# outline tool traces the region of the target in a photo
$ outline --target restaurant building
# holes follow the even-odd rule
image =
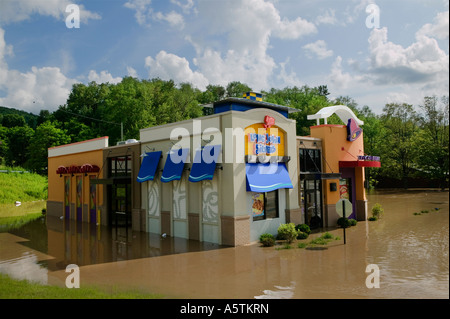
[[[296,137],[296,121],[288,118],[289,114],[298,110],[284,106],[263,102],[261,94],[249,92],[242,98],[229,98],[203,106],[212,108],[212,115],[159,126],[141,129],[139,141],[133,140],[122,142],[115,146],[109,146],[107,137],[57,147],[49,149],[49,191],[48,214],[63,217],[66,223],[72,220],[105,225],[129,227],[133,230],[233,246],[244,245],[258,240],[262,233],[276,234],[279,225],[288,222],[309,224],[312,228],[335,227],[337,222],[336,203],[341,197],[349,199],[353,206],[352,218],[364,221],[367,217],[367,202],[364,189],[364,167],[379,167],[379,158],[367,156],[364,152],[361,122],[346,105],[326,108],[307,118],[317,120],[317,125],[311,127],[311,136]],[[327,125],[327,118],[336,113],[346,125]]]

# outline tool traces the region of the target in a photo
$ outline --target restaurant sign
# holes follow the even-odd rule
[[[264,123],[259,123],[248,126],[245,130],[245,155],[255,155],[278,156],[284,156],[284,132],[275,125],[273,124],[275,123],[274,118],[266,117]]]

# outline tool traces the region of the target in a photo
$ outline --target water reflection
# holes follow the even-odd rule
[[[50,271],[61,270],[71,263],[80,266],[110,262],[183,253],[188,252],[221,248],[221,245],[178,238],[168,237],[164,238],[156,234],[132,231],[130,227],[108,227],[73,221],[64,221],[57,217],[47,216],[29,223],[18,229],[9,231],[13,234],[29,240],[21,243],[33,250],[43,252],[53,257],[51,259],[40,261],[39,264],[44,266]]]
[[[46,268],[49,283],[58,282],[63,285],[67,275],[64,271],[66,265],[73,263],[83,267],[83,284],[104,285],[134,288],[178,298],[445,298],[449,297],[449,204],[448,192],[387,190],[368,193],[368,205],[369,211],[375,203],[380,203],[385,211],[384,217],[374,222],[360,222],[347,230],[347,245],[337,241],[326,246],[325,250],[287,249],[277,250],[272,247],[262,248],[258,244],[220,250],[218,245],[168,237],[163,239],[159,235],[132,231],[128,228],[91,227],[87,224],[73,222],[65,223],[57,218],[36,221],[9,233],[0,233],[0,272],[6,272],[23,262],[28,272],[36,273],[36,279],[44,278]],[[367,275],[365,271],[368,264],[377,264],[380,270],[380,288],[368,289],[365,283]],[[331,230],[332,235],[342,237],[342,229]],[[427,214],[413,215],[422,210],[429,210]],[[36,261],[38,267],[28,265]]]
[[[44,285],[47,284],[48,278],[48,270],[38,264],[38,258],[36,254],[28,252],[24,252],[21,257],[13,258],[8,260],[0,261],[0,273],[7,274],[12,278],[19,279],[27,279],[25,280],[36,282]]]

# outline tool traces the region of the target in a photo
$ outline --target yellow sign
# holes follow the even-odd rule
[[[265,128],[263,123],[259,123],[247,127],[245,130],[245,155],[256,155],[279,156],[284,156],[284,148],[285,140],[284,142],[285,135],[283,131],[274,125],[268,128]]]

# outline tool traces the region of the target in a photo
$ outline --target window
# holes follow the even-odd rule
[[[321,153],[319,149],[299,149],[300,155],[300,171],[303,172],[321,172]]]
[[[114,177],[131,176],[131,156],[118,156],[120,157],[115,157],[109,158],[109,177]]]
[[[278,190],[270,192],[262,193],[255,193],[252,197],[252,203],[253,221],[263,220],[271,218],[279,218],[278,197]]]

